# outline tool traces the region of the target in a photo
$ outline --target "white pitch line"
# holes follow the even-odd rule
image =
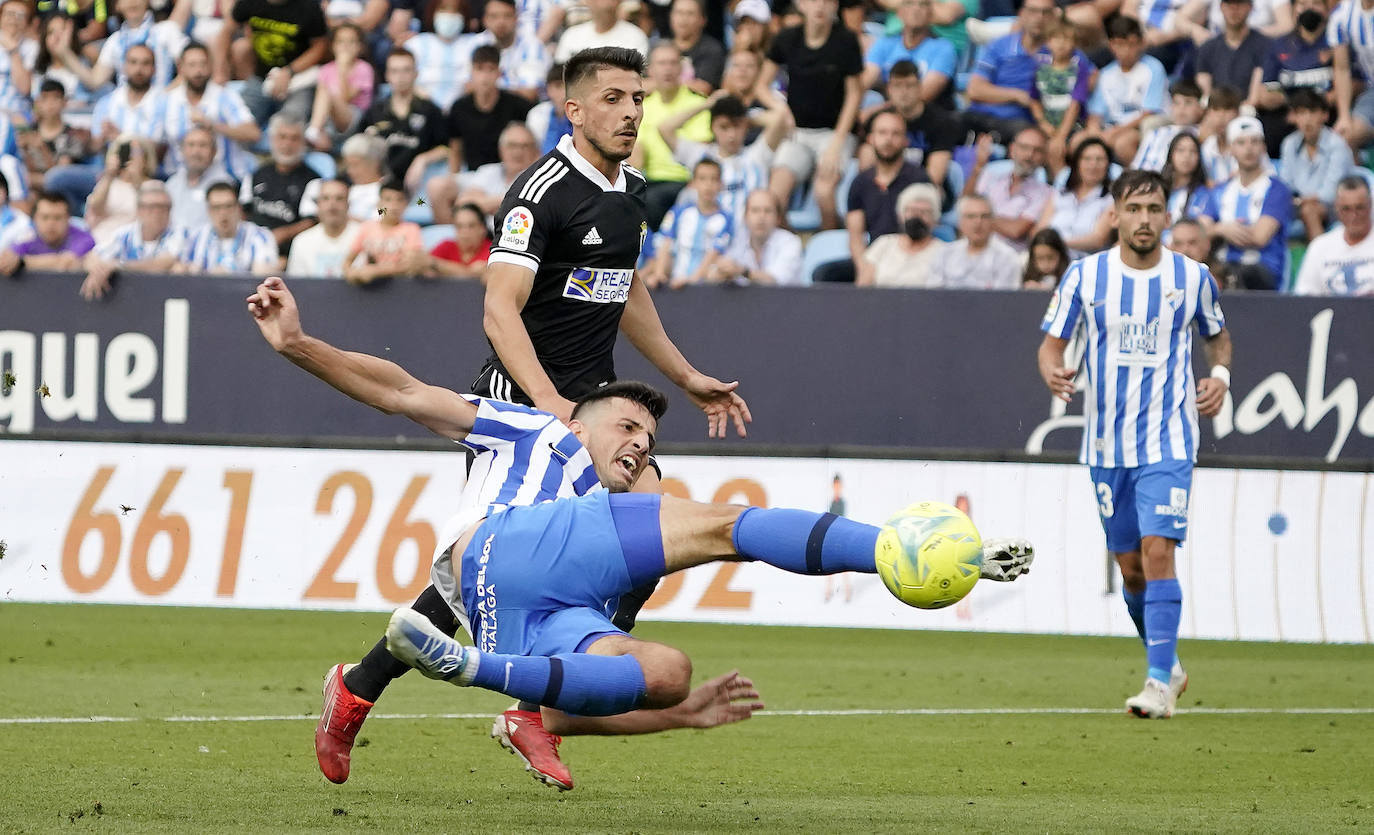
[[[784,717],[924,716],[954,716],[1116,715],[1125,712],[1117,709],[1060,707],[1056,708],[991,708],[840,709],[832,710],[764,710],[755,715],[760,718]],[[78,717],[0,717],[0,725],[91,724],[143,722],[196,723],[233,723],[287,721],[317,721],[314,715],[284,714],[274,715],[131,717],[98,716]],[[1374,707],[1226,708],[1198,708],[1178,709],[1177,714],[1212,715],[1374,715]],[[368,717],[374,720],[490,720],[492,713],[442,713],[394,714],[378,713]]]

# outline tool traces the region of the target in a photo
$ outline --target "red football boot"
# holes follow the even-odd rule
[[[355,738],[373,703],[358,698],[351,693],[343,682],[343,675],[347,668],[342,663],[333,667],[324,679],[322,712],[315,732],[315,747],[320,770],[332,783],[343,784],[349,777],[351,753]]]
[[[573,780],[569,769],[559,758],[558,748],[562,738],[545,730],[540,711],[526,711],[512,709],[506,711],[495,719],[491,735],[499,741],[501,745],[521,759],[534,777],[547,785],[565,791],[573,788]]]

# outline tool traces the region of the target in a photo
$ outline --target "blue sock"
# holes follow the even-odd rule
[[[576,653],[553,656],[521,656],[482,652],[470,647],[466,649],[470,663],[475,659],[479,663],[470,680],[473,685],[500,692],[517,699],[556,708],[569,713],[587,716],[615,715],[636,709],[648,693],[640,662],[631,655],[607,656]]]
[[[1123,587],[1123,595],[1128,613],[1136,628],[1142,643],[1146,641],[1146,634],[1144,617],[1145,605],[1145,596],[1143,592],[1132,592]]]
[[[1167,684],[1176,655],[1182,596],[1180,584],[1175,578],[1147,581],[1144,599],[1144,614],[1148,671],[1149,676]]]
[[[733,539],[737,552],[742,556],[764,562],[792,573],[816,575],[852,571],[876,574],[875,549],[880,529],[832,514],[789,509],[770,509],[750,507],[741,514],[734,526]]]

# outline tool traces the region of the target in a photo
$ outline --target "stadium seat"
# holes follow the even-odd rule
[[[422,205],[418,199],[410,202],[407,206],[406,210],[403,215],[403,220],[413,222],[423,227],[427,227],[434,223],[434,217],[432,209],[427,200]]]
[[[821,213],[809,183],[802,183],[794,190],[792,203],[787,213],[788,226],[797,233],[818,230],[821,224]],[[858,173],[858,161],[851,159],[837,187],[836,195],[838,212],[843,218],[847,201],[847,195],[851,184]]]
[[[454,228],[449,225],[426,225],[421,228],[422,241],[426,252],[430,251],[439,244],[454,237]]]
[[[808,241],[804,249],[802,274],[806,283],[812,283],[817,268],[825,264],[840,261],[846,261],[850,259],[848,232],[842,229],[819,231]]]
[[[335,160],[330,154],[319,151],[311,151],[305,155],[305,163],[324,179],[334,179],[337,175],[337,164]]]

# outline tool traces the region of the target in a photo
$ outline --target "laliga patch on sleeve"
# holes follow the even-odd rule
[[[1060,301],[1059,291],[1055,291],[1052,295],[1043,319],[1044,324],[1052,323],[1055,319],[1058,311]]]
[[[509,211],[502,222],[498,246],[508,249],[523,252],[528,249],[533,227],[534,219],[530,210],[522,206],[516,206]]]

